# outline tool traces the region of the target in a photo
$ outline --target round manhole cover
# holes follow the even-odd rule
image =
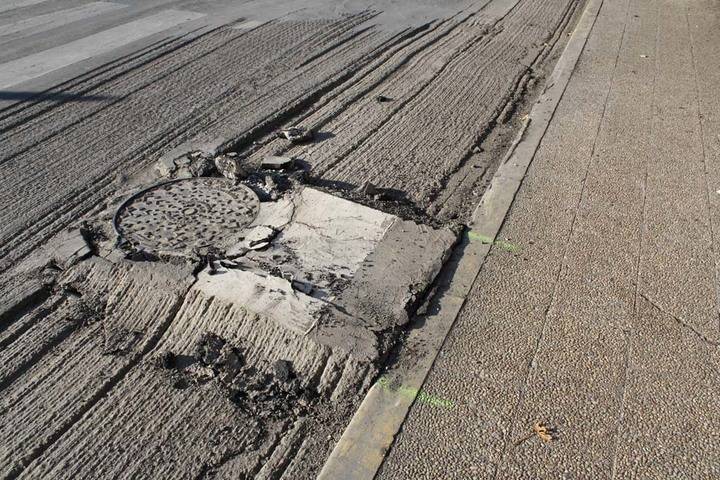
[[[115,227],[119,235],[134,245],[149,250],[188,253],[195,248],[208,247],[227,248],[238,240],[238,234],[256,218],[260,207],[259,200],[253,191],[242,185],[234,185],[226,179],[201,177],[163,183],[137,193],[120,206],[115,217]]]

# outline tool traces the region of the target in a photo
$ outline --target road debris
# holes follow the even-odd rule
[[[306,128],[301,126],[294,126],[286,129],[282,129],[278,134],[279,138],[284,138],[294,143],[301,143],[309,141],[313,138],[313,134],[312,130]]]
[[[166,369],[172,369],[176,367],[176,363],[177,359],[173,352],[169,351],[164,351],[159,355],[158,360],[158,364],[161,368]]]
[[[282,170],[291,169],[294,165],[294,158],[290,157],[278,156],[269,156],[264,158],[261,164],[261,169],[276,170]]]
[[[280,195],[279,192],[280,189],[278,184],[272,175],[266,175],[264,183],[266,191],[269,192],[269,197],[272,202],[278,199]]]
[[[48,257],[58,266],[64,269],[73,265],[92,254],[92,250],[85,237],[81,229],[76,228],[72,228],[62,232],[52,239],[45,248],[48,252]]]
[[[225,254],[226,258],[230,259],[234,259],[245,255],[250,249],[246,247],[245,243],[246,242],[242,241],[231,247],[227,250]]]
[[[248,173],[242,166],[239,156],[235,152],[217,156],[214,161],[215,166],[218,172],[225,177],[235,182],[247,178]]]
[[[245,243],[246,247],[252,250],[258,250],[269,246],[273,238],[277,235],[277,231],[271,227],[261,225],[253,228],[245,237]]]
[[[196,177],[203,177],[212,175],[215,171],[215,165],[212,158],[203,152],[194,152],[189,154],[190,160],[189,166],[187,167],[191,176]]]
[[[273,364],[273,370],[276,377],[281,381],[286,382],[291,380],[296,377],[293,371],[291,362],[284,360],[276,360]]]
[[[177,168],[174,160],[169,158],[161,158],[157,163],[155,168],[158,176],[161,177],[171,177]]]
[[[180,373],[196,383],[203,383],[214,380],[218,381],[228,398],[242,410],[261,418],[271,417],[284,418],[301,414],[318,397],[317,392],[302,386],[303,382],[295,372],[292,362],[281,358],[271,363],[263,361],[255,362],[246,362],[245,345],[234,345],[214,333],[206,332],[200,336],[196,345],[195,362]]]
[[[392,101],[392,99],[388,97],[381,95],[379,95],[375,97],[375,100],[380,103],[383,103]]]
[[[302,280],[298,280],[292,279],[291,284],[292,288],[305,294],[308,295],[313,292],[313,285],[310,283]]]
[[[367,196],[372,197],[379,193],[379,191],[374,184],[368,181],[365,181],[361,186],[357,188],[357,191]]]
[[[378,188],[371,182],[365,181],[362,185],[356,188],[356,192],[360,193],[368,197],[378,201],[386,199],[385,192]]]

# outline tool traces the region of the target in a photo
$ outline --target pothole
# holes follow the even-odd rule
[[[254,221],[260,209],[260,203],[256,194],[245,185],[235,185],[226,179],[206,177],[198,177],[171,181],[159,184],[137,193],[122,204],[115,215],[114,226],[120,238],[128,242],[138,249],[158,253],[190,254],[200,247],[226,248],[237,242],[238,237],[244,229]]]

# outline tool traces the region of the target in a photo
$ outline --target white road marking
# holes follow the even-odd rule
[[[114,27],[78,40],[9,62],[0,65],[0,89],[36,78],[64,67],[110,51],[114,49],[188,21],[197,19],[205,16],[205,14],[187,11],[165,10],[154,15]]]
[[[232,26],[231,28],[233,29],[242,30],[247,30],[255,28],[260,26],[267,22],[264,21],[256,20],[248,20]]]
[[[16,0],[14,1],[6,1],[0,2],[0,12],[8,11],[11,10],[23,7],[37,4],[42,3],[49,0]]]
[[[29,18],[10,24],[4,25],[0,25],[0,36],[7,35],[29,30],[35,30],[31,33],[36,33],[49,30],[83,19],[101,14],[110,11],[124,8],[128,5],[106,2],[94,2],[89,4],[73,8],[58,11]]]

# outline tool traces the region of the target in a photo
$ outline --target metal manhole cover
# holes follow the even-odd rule
[[[121,205],[115,216],[114,223],[119,235],[134,245],[150,251],[191,252],[194,248],[212,246],[220,248],[228,247],[238,240],[238,234],[256,218],[260,207],[259,199],[252,190],[242,185],[234,185],[225,179],[201,177],[163,183],[137,193]]]

